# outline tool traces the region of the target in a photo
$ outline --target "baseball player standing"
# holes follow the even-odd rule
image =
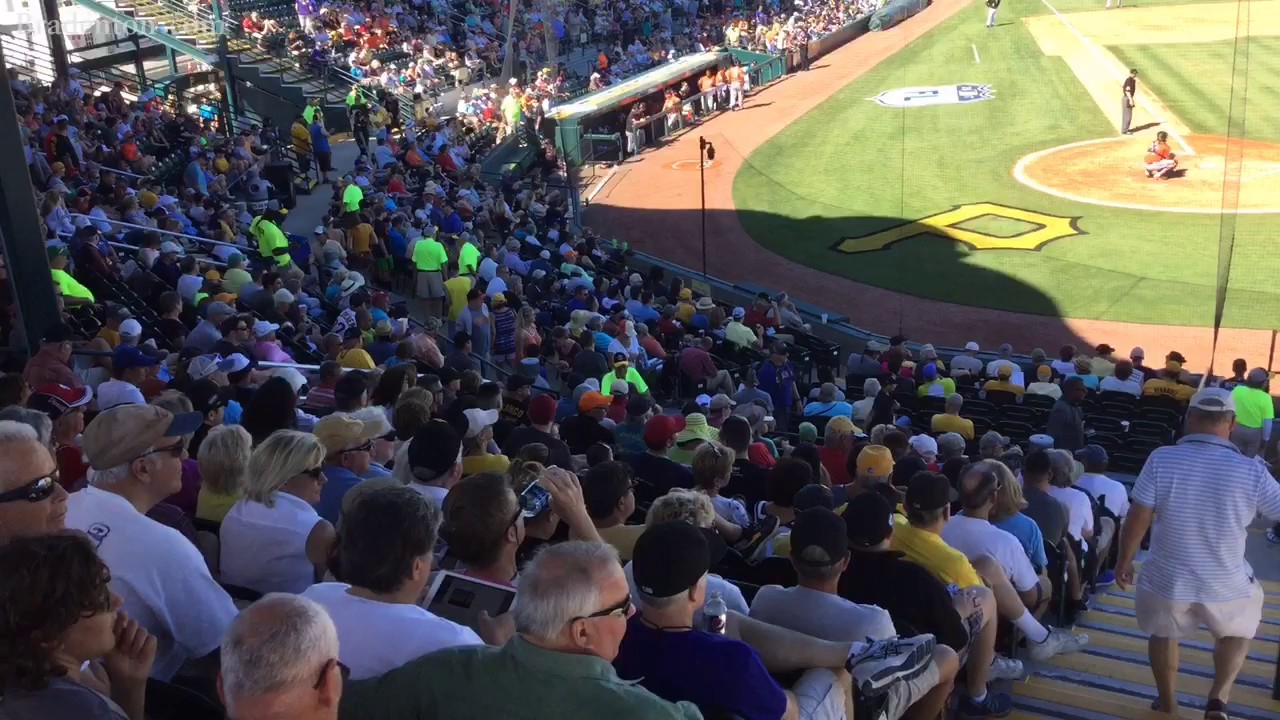
[[[995,27],[997,10],[998,10],[1001,0],[986,0],[987,12],[987,20],[986,27],[991,28]]]
[[[1126,135],[1131,134],[1132,111],[1135,103],[1136,85],[1136,79],[1139,72],[1135,69],[1130,69],[1129,75],[1123,82],[1122,89],[1123,93],[1122,102],[1122,109],[1121,132]]]

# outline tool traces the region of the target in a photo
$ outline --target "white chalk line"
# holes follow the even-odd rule
[[[1040,0],[1090,52],[1117,81],[1123,81],[1124,77],[1111,63],[1106,60],[1090,40],[1082,34],[1047,0]],[[1167,132],[1178,144],[1185,155],[1196,155],[1195,151],[1175,129],[1168,127]],[[1135,101],[1155,119],[1160,114],[1146,101],[1142,95],[1135,95]]]
[[[1280,213],[1280,207],[1270,208],[1225,209],[1220,208],[1158,206],[1105,200],[1077,195],[1043,185],[1031,179],[1026,172],[1027,166],[1046,155],[1071,148],[1107,143],[1124,141],[1129,138],[1119,136],[1074,142],[1038,151],[1024,156],[1015,165],[1011,173],[1017,181],[1037,191],[1069,201],[1115,208],[1168,213],[1217,215],[1222,214],[1251,215],[1276,214]]]
[[[973,52],[975,64],[979,64],[981,62],[980,58],[979,53],[976,47],[976,44],[971,44]]]

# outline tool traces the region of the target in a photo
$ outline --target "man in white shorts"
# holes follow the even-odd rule
[[[1166,713],[1176,712],[1176,684],[1180,638],[1193,634],[1201,623],[1207,626],[1214,639],[1215,678],[1207,699],[1206,720],[1227,720],[1229,695],[1261,620],[1264,595],[1249,563],[1244,559],[1247,529],[1259,513],[1273,521],[1280,521],[1280,487],[1261,464],[1242,455],[1228,438],[1235,424],[1235,407],[1230,391],[1210,387],[1197,392],[1190,401],[1185,434],[1174,446],[1158,448],[1150,455],[1135,484],[1121,538],[1116,578],[1121,590],[1133,585],[1135,555],[1154,518],[1158,518],[1151,536],[1150,555],[1143,564],[1136,592],[1136,617],[1140,629],[1149,634],[1149,659],[1160,696],[1151,707]]]

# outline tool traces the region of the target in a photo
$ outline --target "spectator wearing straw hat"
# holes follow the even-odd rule
[[[373,439],[379,435],[380,426],[365,422],[349,413],[337,412],[326,416],[317,421],[313,432],[325,449],[323,468],[326,482],[321,491],[320,499],[316,506],[317,513],[323,518],[336,525],[342,506],[342,499],[350,489],[361,482],[369,471],[372,460]]]

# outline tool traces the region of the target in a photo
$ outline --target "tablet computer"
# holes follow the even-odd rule
[[[515,600],[516,592],[514,588],[473,578],[450,571],[437,571],[421,605],[434,614],[478,631],[478,617],[482,610],[495,617],[509,611]]]

